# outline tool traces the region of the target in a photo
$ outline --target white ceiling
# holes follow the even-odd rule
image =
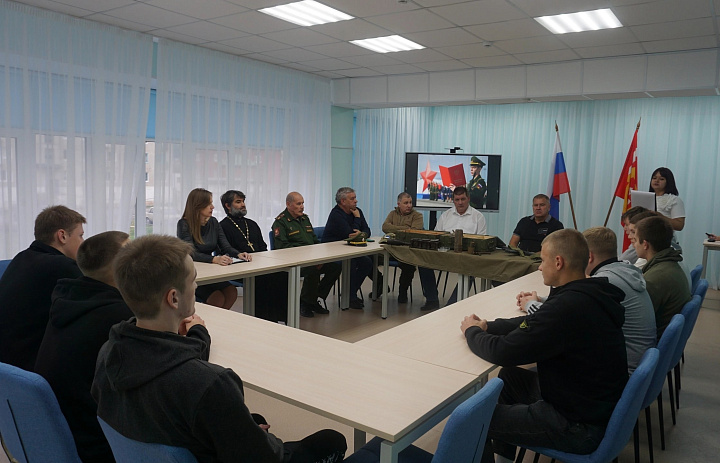
[[[558,62],[585,59],[716,48],[719,44],[720,0],[415,0],[403,3],[393,0],[319,0],[325,4],[351,15],[357,19],[309,27],[301,27],[258,12],[261,8],[287,3],[292,0],[18,0],[23,3],[75,16],[275,64],[331,78],[375,76]],[[553,35],[531,18],[537,16],[595,9],[610,7],[625,27],[609,30]],[[379,54],[349,43],[348,41],[392,34],[399,34],[426,47],[422,50]]]

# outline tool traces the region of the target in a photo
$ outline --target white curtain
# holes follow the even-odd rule
[[[0,0],[0,258],[10,258],[32,242],[35,216],[46,206],[62,203],[87,217],[86,236],[110,229],[128,230],[133,212],[137,181],[137,164],[142,163],[151,79],[152,37],[17,4]]]
[[[157,107],[154,192],[154,232],[175,234],[177,221],[182,215],[187,195],[192,188],[203,187],[213,192],[216,218],[225,217],[219,198],[228,189],[242,190],[247,196],[248,216],[259,223],[262,230],[269,231],[273,220],[285,207],[285,196],[295,189],[304,195],[306,211],[315,225],[323,225],[331,206],[330,105],[330,80],[209,50],[161,39],[158,48]]]
[[[397,195],[404,190],[404,174],[405,152],[429,150],[430,119],[432,108],[399,108],[397,109],[380,109],[356,111],[356,124],[353,169],[353,187],[356,191],[358,199],[358,206],[363,212],[374,235],[380,235],[382,224],[389,211],[397,205]]]
[[[430,108],[428,151],[443,152],[446,147],[459,146],[467,153],[503,154],[502,164],[500,213],[486,213],[489,233],[509,239],[519,218],[531,214],[531,197],[546,192],[555,138],[554,123],[558,123],[579,230],[603,224],[638,120],[642,117],[638,140],[639,189],[648,191],[651,172],[659,166],[669,167],[674,173],[687,216],[685,229],[677,233],[689,269],[701,263],[704,232],[720,233],[720,211],[714,204],[720,196],[720,98],[716,97],[677,98],[455,107]],[[365,155],[360,150],[360,141],[373,134],[377,152],[384,153],[383,164],[402,167],[406,149],[397,145],[397,133],[412,132],[416,126],[406,119],[407,108],[382,111],[389,124],[395,120],[395,133],[380,131],[359,122],[376,113],[372,110],[357,110],[355,169],[365,168]],[[376,177],[362,177],[373,181],[365,189],[373,190],[392,185],[392,191],[401,191],[403,184],[402,176],[393,170],[379,170]],[[720,261],[711,251],[707,276],[714,288],[718,285]],[[386,200],[367,204],[365,213],[379,218],[390,209]],[[568,196],[564,194],[561,198],[561,220],[568,228],[573,226]],[[622,206],[617,200],[607,225],[620,235],[619,215]],[[353,180],[357,183],[360,178],[357,173]]]

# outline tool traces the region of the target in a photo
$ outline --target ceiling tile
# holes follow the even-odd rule
[[[564,49],[568,47],[554,36],[544,36],[542,37],[518,39],[494,42],[494,46],[495,46],[504,51],[512,54]]]
[[[310,66],[305,65],[300,63],[287,63],[282,66],[286,67],[306,72],[313,72],[320,71],[320,69]]]
[[[339,40],[349,41],[351,40],[372,38],[392,35],[391,32],[362,19],[352,19],[354,20],[343,21],[313,26],[310,29],[335,38]]]
[[[226,45],[227,44],[217,43],[212,42],[208,43],[202,45],[203,47],[235,55],[244,55],[250,53],[249,51],[240,49]]]
[[[260,53],[267,51],[289,48],[287,45],[267,39],[263,37],[250,35],[251,36],[247,36],[219,42],[231,46],[247,50],[251,52]]]
[[[347,76],[345,76],[332,71],[319,71],[315,72],[315,74],[320,76],[329,78],[334,79],[343,78]]]
[[[558,96],[540,97],[533,97],[533,100],[540,102],[556,102],[579,101],[586,101],[590,99],[582,95],[556,95]]]
[[[247,8],[254,9],[258,9],[280,5],[289,3],[293,0],[227,0],[228,2],[236,4]]]
[[[93,14],[96,10],[85,9],[49,0],[24,0],[22,3],[29,5],[54,11],[77,17],[84,17]]]
[[[146,0],[147,4],[162,8],[166,10],[171,11],[200,19],[208,19],[221,17],[246,11],[247,9],[238,5],[222,0],[204,0],[200,1],[194,0]]]
[[[419,6],[411,2],[402,4],[394,0],[323,0],[320,2],[358,18],[372,16],[397,12],[408,11],[420,8]]]
[[[473,44],[461,45],[450,47],[441,47],[436,50],[453,58],[460,59],[494,56],[505,54],[506,53],[493,46],[487,47],[480,43]]]
[[[96,12],[101,12],[137,3],[133,0],[62,0],[57,2],[68,5],[73,7]],[[34,4],[34,2],[27,2],[23,1],[23,3]]]
[[[265,53],[252,53],[244,55],[245,58],[247,58],[265,62],[273,64],[278,64],[280,65],[285,64],[289,61],[281,59],[274,58],[276,57],[269,56]]]
[[[152,26],[160,29],[188,23],[196,21],[196,19],[191,17],[175,13],[142,3],[137,2],[131,5],[115,9],[106,13],[109,15],[122,19]]]
[[[377,71],[382,74],[411,74],[425,72],[423,69],[407,64],[398,64],[400,65],[374,66],[373,65],[372,69]]]
[[[684,89],[665,91],[655,91],[649,92],[652,96],[657,97],[681,97],[704,96],[718,96],[716,89],[712,88],[710,89],[690,89],[682,90]]]
[[[551,51],[521,54],[514,54],[515,58],[526,64],[534,64],[555,62],[576,60],[580,57],[571,50],[555,50]]]
[[[489,41],[507,40],[511,39],[550,35],[550,32],[533,19],[520,19],[517,20],[470,26],[466,26],[464,29],[482,39]]]
[[[638,43],[630,43],[628,44],[620,44],[616,45],[595,47],[575,48],[574,51],[579,54],[581,58],[597,58],[604,57],[623,56],[640,54],[644,53],[643,47]]]
[[[205,21],[198,21],[196,22],[168,28],[166,29],[168,30],[202,39],[207,42],[213,42],[231,39],[241,37],[247,35],[246,33]]]
[[[431,7],[448,5],[453,4],[459,3],[463,0],[412,0],[417,4],[424,7]]]
[[[321,54],[326,56],[339,58],[349,56],[354,56],[375,53],[369,50],[347,42],[343,41],[334,43],[314,46],[305,47],[307,50]]]
[[[531,17],[535,17],[593,10],[603,8],[607,8],[608,4],[607,0],[548,0],[544,1],[532,0],[508,0],[518,8]]]
[[[448,60],[444,61],[428,62],[421,63],[417,63],[414,65],[426,71],[446,71],[453,70],[466,69],[470,68],[470,66],[460,61],[456,60]]]
[[[262,34],[263,37],[293,46],[302,47],[337,42],[337,39],[328,36],[305,28],[296,28],[287,30]]]
[[[263,54],[279,60],[282,60],[286,62],[297,62],[315,60],[324,59],[326,56],[300,48],[288,48],[288,49],[269,51],[263,53]]]
[[[393,58],[394,53],[381,54],[379,53],[374,53],[368,55],[356,56],[343,58],[343,60],[348,62],[356,66],[365,67],[373,67],[389,65],[405,64]]]
[[[448,28],[453,27],[453,24],[446,20],[427,10],[415,10],[413,11],[377,16],[368,19],[368,21],[399,34]]]
[[[447,46],[459,45],[479,42],[479,38],[459,28],[447,29],[415,33],[405,34],[406,38],[427,47],[433,48]]]
[[[464,59],[463,62],[474,68],[493,67],[498,67],[524,64],[511,55],[503,55],[501,56],[494,56]]]
[[[589,94],[587,95],[590,99],[595,100],[603,100],[626,99],[648,98],[652,97],[644,92],[628,92],[624,93],[619,93],[597,94]]]
[[[383,74],[368,68],[353,68],[351,69],[339,70],[335,71],[345,77],[361,77],[378,76]]]
[[[308,66],[314,67],[321,70],[327,70],[334,71],[332,70],[350,69],[358,66],[356,66],[344,61],[338,59],[332,58],[327,58],[319,60],[313,60],[300,63]]]
[[[642,45],[648,53],[655,53],[686,50],[693,50],[715,48],[717,47],[717,38],[714,36],[707,36],[705,37],[699,37],[658,41],[642,42]]]
[[[165,38],[188,44],[198,45],[197,44],[208,42],[205,40],[183,34],[168,30],[164,29],[157,29],[147,32],[154,36]]]
[[[459,26],[466,26],[527,18],[527,15],[511,4],[504,0],[484,0],[456,4],[441,7],[431,8],[431,11]]]
[[[395,53],[395,58],[406,63],[410,63],[411,64],[416,63],[449,60],[448,56],[438,52],[435,50],[426,48],[426,49],[404,51]]]
[[[711,5],[708,0],[667,0],[660,2],[653,2],[621,7],[612,8],[614,12],[620,21],[624,26],[628,26],[668,22],[688,19],[692,19],[712,16]]]
[[[258,34],[290,29],[299,27],[293,24],[256,11],[248,11],[248,12],[236,14],[224,17],[212,19],[211,22],[252,34]]]
[[[637,42],[637,40],[629,28],[621,28],[598,30],[563,34],[554,36],[571,48],[610,45]]]
[[[85,16],[84,19],[95,21],[120,27],[125,29],[137,31],[141,32],[145,32],[149,31],[153,29],[153,27],[137,23],[106,15],[102,13],[97,13],[87,16]]]
[[[649,41],[711,35],[715,34],[713,22],[711,18],[701,18],[699,19],[687,20],[647,25],[642,25],[634,26],[630,28],[637,38],[641,41]]]

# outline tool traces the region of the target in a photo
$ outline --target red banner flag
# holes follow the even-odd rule
[[[635,132],[623,167],[615,193],[616,197],[624,198],[622,212],[625,213],[628,209],[632,207],[631,201],[630,190],[638,190],[637,175],[637,158],[636,154],[637,146],[637,137],[640,123],[639,122]],[[629,247],[630,241],[626,233],[624,233],[623,246],[623,252]]]

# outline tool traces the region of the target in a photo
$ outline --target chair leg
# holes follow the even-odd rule
[[[539,463],[540,455],[539,453],[536,453],[534,459],[533,458],[533,463]]]
[[[684,350],[681,356],[681,359],[683,364],[685,363],[684,352]]]
[[[398,267],[395,267],[394,270],[393,277],[393,281],[392,290],[390,291],[394,292],[395,290],[396,279],[397,275],[397,271]]]
[[[523,460],[526,452],[526,449],[522,447],[521,446],[518,450],[517,457],[516,455],[515,463],[522,463]]]
[[[649,406],[645,408],[646,421],[648,440],[648,446],[650,458],[650,463],[654,463],[653,446],[652,439],[651,416],[651,410]]]
[[[665,447],[664,424],[664,416],[662,402],[662,390],[657,399],[660,430],[661,444],[661,449],[665,451],[666,445]]]
[[[675,410],[676,412],[674,397],[674,389],[672,377],[672,371],[669,371],[667,375],[668,381],[668,386],[670,402],[672,419],[673,425],[677,424],[676,423],[676,415]]]
[[[675,392],[676,406],[679,411],[679,392],[681,388],[681,382],[680,365],[679,363],[674,367],[675,377]]]
[[[444,284],[443,293],[443,298],[445,297],[447,286],[448,278],[449,276],[449,272],[446,272],[446,276]]]
[[[639,463],[639,427],[638,422],[639,424],[639,419],[636,419],[636,422],[633,431],[633,437],[634,451],[635,463]]]

